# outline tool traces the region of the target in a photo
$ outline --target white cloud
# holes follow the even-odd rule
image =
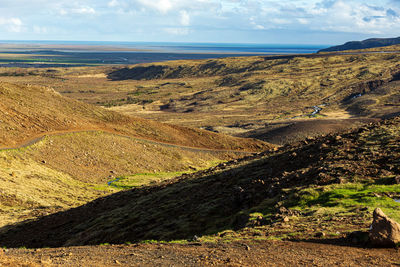
[[[0,21],[0,28],[3,38],[18,36],[14,34],[6,34],[12,32],[25,32],[20,38],[32,38],[27,33],[35,37],[35,33],[40,33],[44,38],[53,39],[58,34],[72,38],[80,38],[105,39],[105,32],[114,39],[146,40],[192,40],[208,40],[225,39],[231,37],[240,41],[241,36],[250,42],[263,39],[267,42],[286,34],[287,39],[295,38],[291,35],[298,33],[327,36],[333,34],[343,37],[373,35],[400,36],[400,0],[293,0],[289,1],[275,0],[79,0],[0,0],[0,13],[3,17]],[[263,35],[257,34],[255,30],[263,30]],[[268,36],[268,32],[272,33],[270,39],[261,36]]]
[[[7,31],[11,32],[18,33],[22,31],[23,25],[22,21],[18,18],[14,18],[0,18],[0,26],[3,26]]]
[[[395,34],[399,34],[400,30],[399,18],[392,15],[396,13],[392,8],[388,13],[389,9],[376,5],[352,1],[332,0],[322,2],[317,6],[324,8],[320,8],[318,13],[310,11],[312,23],[312,27],[315,29],[320,29],[330,31],[351,32],[355,32],[369,34]]]
[[[95,14],[96,12],[92,7],[85,6],[75,9],[73,9],[73,12],[79,14]]]
[[[118,0],[113,0],[107,3],[109,4],[106,4],[110,7],[115,7],[119,5],[119,4]]]
[[[309,21],[307,19],[303,18],[298,18],[297,20],[299,23],[304,25],[309,24]]]
[[[70,6],[68,5],[61,5],[57,7],[58,11],[59,14],[65,16],[76,14],[81,15],[88,15],[95,14],[96,12],[96,11],[93,7],[87,6],[79,6],[75,4],[75,5]]]
[[[180,11],[180,22],[182,26],[189,26],[190,24],[190,16],[187,11],[183,10],[184,11]]]
[[[157,10],[158,11],[165,14],[173,8],[173,5],[171,1],[169,0],[138,0],[138,3],[146,7]]]

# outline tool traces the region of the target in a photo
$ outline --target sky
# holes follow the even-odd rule
[[[109,0],[0,0],[0,40],[58,40],[93,41],[164,42],[241,43],[286,44],[339,44],[352,40],[361,40],[373,37],[400,37],[400,0],[295,0],[289,1],[277,0]]]

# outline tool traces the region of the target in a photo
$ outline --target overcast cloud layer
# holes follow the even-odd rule
[[[252,43],[335,44],[350,40],[356,40],[372,37],[400,37],[400,0],[373,0],[369,1],[353,0],[295,0],[291,1],[261,0],[94,0],[77,1],[71,0],[0,0],[0,32],[2,40],[85,40],[108,41],[165,41],[188,42],[227,42]]]

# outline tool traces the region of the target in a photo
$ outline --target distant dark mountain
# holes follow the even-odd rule
[[[330,47],[328,48],[319,50],[318,52],[329,52],[340,51],[349,50],[364,49],[371,48],[388,46],[393,45],[400,44],[400,37],[396,37],[398,38],[373,38],[362,41],[354,41],[348,42],[342,45]]]

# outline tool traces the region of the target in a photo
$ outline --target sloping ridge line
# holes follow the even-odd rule
[[[154,140],[141,137],[137,137],[133,136],[125,135],[108,130],[104,129],[83,129],[79,130],[65,130],[59,131],[47,132],[40,134],[35,137],[24,142],[16,145],[12,147],[0,147],[0,151],[12,150],[29,147],[41,141],[48,136],[60,136],[70,134],[88,132],[101,132],[115,135],[120,137],[139,140],[140,141],[144,141],[150,143],[169,147],[173,147],[188,150],[200,152],[223,152],[228,153],[251,154],[255,154],[256,152],[243,151],[237,150],[232,150],[214,149],[195,147],[185,146],[164,142]]]

